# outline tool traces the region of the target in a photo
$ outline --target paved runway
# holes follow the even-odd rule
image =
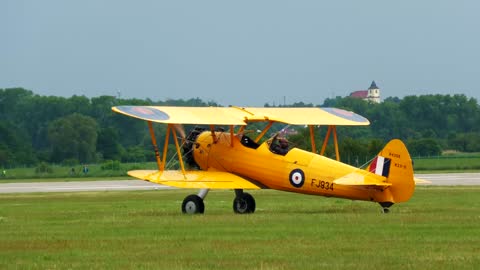
[[[68,192],[91,191],[108,191],[131,190],[144,190],[167,189],[172,189],[168,187],[144,181],[136,180],[112,180],[110,181],[85,181],[63,182],[51,182],[29,183],[12,183],[0,184],[0,193],[19,193],[42,192]],[[424,185],[443,185],[447,186],[464,185],[480,185],[480,173],[454,173],[450,174],[416,174],[415,177],[432,182],[429,184],[421,184]]]
[[[431,183],[426,185],[443,185],[447,186],[464,185],[462,186],[469,185],[480,185],[480,173],[450,173],[446,174],[417,174],[414,176],[420,179],[425,180],[432,182]]]
[[[169,187],[145,181],[137,180],[112,180],[110,181],[83,181],[61,182],[48,182],[26,183],[12,183],[0,184],[0,193],[17,193],[40,192],[68,192],[91,191],[108,191],[131,190],[143,190],[166,189],[172,189]]]

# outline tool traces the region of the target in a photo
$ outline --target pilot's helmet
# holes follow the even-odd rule
[[[280,146],[284,147],[288,146],[288,141],[284,138],[279,138],[279,141],[278,139]]]

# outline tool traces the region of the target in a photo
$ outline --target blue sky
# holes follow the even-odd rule
[[[223,105],[262,106],[266,103],[300,102],[320,104],[328,97],[348,95],[351,91],[367,89],[373,79],[382,90],[382,97],[427,94],[464,94],[480,101],[480,1],[330,1],[232,1],[32,1],[5,0],[0,2],[0,88],[23,87],[42,95],[85,95],[89,97],[120,94],[125,98],[149,98],[157,100],[198,97],[206,101],[214,101]]]

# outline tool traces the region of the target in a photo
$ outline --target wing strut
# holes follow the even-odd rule
[[[175,128],[172,128],[171,125],[173,124],[168,124],[172,132],[178,157],[181,168],[183,174],[185,179],[187,179],[186,176],[186,172],[184,166],[183,160],[179,145],[177,135],[176,137],[176,133]]]
[[[340,161],[340,157],[338,143],[337,135],[336,126],[332,126],[333,130],[334,138],[334,143],[336,156],[336,160],[339,161]]]
[[[311,142],[312,148],[312,152],[315,153],[316,153],[316,147],[314,135],[314,127],[313,125],[309,125],[310,135]]]
[[[234,126],[232,125],[231,124],[229,129],[230,131],[230,144],[232,148],[234,145],[234,139],[233,141],[234,135]]]
[[[324,155],[326,148],[327,145],[332,132],[333,130],[334,136],[334,143],[336,158],[337,161],[340,161],[340,156],[339,151],[337,134],[336,130],[336,126],[332,125],[329,126],[329,127],[326,135],[324,141],[321,151],[320,155]]]
[[[151,121],[147,121],[151,137],[152,143],[154,148],[157,165],[159,171],[163,172],[165,168],[167,154],[170,132],[172,133],[179,161],[182,173],[186,180],[186,173],[180,148],[176,134],[175,128],[172,127],[172,123],[167,125],[166,135],[163,152],[163,159],[161,159],[154,132],[153,125]]]
[[[324,155],[329,138],[331,134],[331,126],[329,126],[329,127],[326,134],[322,147],[320,154],[320,155]]]
[[[169,141],[171,125],[167,125],[166,136],[164,144],[163,153],[163,158],[162,165],[160,171],[164,171],[166,162],[167,153]]]
[[[214,125],[210,125],[210,129],[214,144],[215,143],[217,142],[217,139],[215,133],[215,127]]]
[[[269,123],[267,125],[257,137],[255,138],[255,142],[258,143],[262,137],[266,134],[266,132],[270,129],[274,122],[273,121],[269,121]]]
[[[243,125],[243,127],[242,125],[237,133],[240,134],[244,132],[246,125]]]
[[[151,137],[152,142],[154,149],[157,165],[159,170],[161,171],[163,170],[163,166],[162,165],[159,151],[156,140],[152,123],[151,121],[148,121],[148,125]]]

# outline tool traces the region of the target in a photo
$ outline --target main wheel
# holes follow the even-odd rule
[[[241,195],[236,197],[233,202],[233,209],[235,213],[241,214],[254,213],[255,211],[256,205],[253,196],[248,193],[242,193]]]
[[[188,196],[183,200],[182,207],[182,212],[186,214],[203,214],[204,212],[204,203],[202,199],[198,196],[193,194]]]

